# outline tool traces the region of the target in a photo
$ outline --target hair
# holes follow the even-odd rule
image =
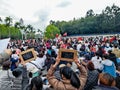
[[[47,53],[46,55],[47,59],[49,58],[50,60],[51,55]]]
[[[94,66],[94,65],[90,60],[87,65],[87,68],[91,71],[95,69]]]
[[[107,59],[109,58],[108,54],[105,54],[101,57]]]
[[[116,79],[116,87],[120,89],[120,76],[119,76],[117,77],[116,77],[115,81]]]
[[[98,46],[98,50],[102,50],[102,47],[100,46]]]
[[[108,50],[108,53],[111,54],[112,52],[112,50]]]
[[[60,68],[60,74],[62,74],[66,77],[64,78],[70,79],[70,82],[73,87],[78,88],[80,87],[80,81],[78,77],[74,71],[69,67],[67,66],[63,66],[65,67]]]
[[[114,48],[117,48],[119,46],[116,44],[114,44]]]
[[[52,57],[56,58],[57,56],[56,52],[54,52],[56,51],[52,49],[51,54]]]
[[[35,90],[42,90],[43,88],[43,84],[42,80],[40,76],[38,76],[33,78],[32,78],[30,86],[30,90],[34,90],[32,89],[35,88]]]
[[[20,76],[21,74],[22,76],[22,71],[18,68],[14,69],[12,72],[13,76],[17,77],[16,78]]]
[[[38,55],[38,57],[42,58],[44,55],[44,54],[41,50]]]
[[[117,70],[120,71],[120,66],[119,67],[118,65]]]
[[[28,76],[30,77],[28,78],[32,78],[33,74],[32,76],[32,72],[29,72]]]
[[[101,84],[107,86],[115,86],[115,80],[113,76],[108,73],[101,73],[99,76],[100,85]]]
[[[16,52],[16,50],[14,50],[13,49],[12,54],[15,54]]]
[[[96,52],[95,54],[97,57],[98,60],[100,57],[99,52]]]

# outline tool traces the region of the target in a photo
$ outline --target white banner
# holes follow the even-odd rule
[[[7,50],[7,46],[10,40],[10,38],[6,38],[8,39],[4,39],[0,40],[0,53],[4,51],[6,48]]]

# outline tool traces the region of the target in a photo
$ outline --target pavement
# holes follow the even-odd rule
[[[13,78],[12,73],[9,69],[8,71],[6,70],[2,70],[1,66],[0,68],[0,90],[13,90],[11,89],[12,83],[11,78],[12,76]]]
[[[0,67],[0,90],[21,90],[22,83],[21,85],[22,81],[21,83],[22,79],[19,77],[20,78],[15,78],[12,74],[11,70],[10,69],[8,70],[2,70]],[[23,84],[27,85],[26,84],[25,81]]]
[[[10,69],[8,70],[2,70],[2,67],[0,67],[0,90],[21,90],[19,87],[21,86],[21,82],[20,81],[22,80],[15,78],[12,74],[12,73]],[[42,74],[44,77],[47,73],[47,71],[45,70],[44,71],[43,69]]]

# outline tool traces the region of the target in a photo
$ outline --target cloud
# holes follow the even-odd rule
[[[30,24],[32,24],[35,28],[36,26],[36,30],[37,28],[44,29],[45,29],[46,24],[48,23],[49,19],[50,12],[51,10],[47,8],[45,8],[40,10],[36,12],[35,12],[33,17],[36,17],[37,19],[38,20]]]
[[[14,14],[11,12],[10,11],[12,8],[10,4],[9,5],[9,1],[1,0],[0,1],[0,17],[3,17],[4,18],[8,16],[16,18]]]
[[[9,12],[8,8],[6,6],[6,2],[5,2],[2,0],[0,0],[0,15],[4,16],[5,15]]]
[[[70,1],[65,1],[61,2],[61,3],[56,6],[58,7],[62,7],[63,8],[68,6],[72,4]]]
[[[39,20],[42,22],[46,22],[46,20],[47,20],[50,13],[48,10],[41,10],[38,14]]]
[[[0,16],[3,20],[3,17],[10,16],[15,21],[19,21],[20,18],[23,18],[24,22],[25,25],[29,24],[33,25],[34,28],[39,28],[43,30],[44,30],[47,25],[48,25],[50,20],[66,20],[64,21],[72,20],[75,16],[75,18],[79,18],[85,16],[85,14],[89,9],[93,9],[95,13],[100,13],[105,7],[106,6],[110,6],[114,3],[116,4],[114,5],[120,6],[120,0],[108,0],[110,1],[102,0],[0,0]],[[93,2],[94,4],[94,5],[92,4]],[[71,11],[72,9],[72,13]]]

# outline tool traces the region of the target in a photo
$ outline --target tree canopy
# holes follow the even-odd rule
[[[61,33],[62,34],[66,32],[67,32],[68,35],[73,35],[88,34],[98,34],[113,33],[120,33],[120,7],[117,6],[113,4],[111,7],[108,6],[103,10],[102,11],[100,14],[95,14],[93,10],[91,9],[86,12],[86,16],[81,18],[77,19],[74,18],[74,19],[67,22],[68,21],[52,21],[51,19],[50,24],[52,24],[59,28],[59,29]]]
[[[18,21],[16,21],[13,25],[13,19],[9,16],[10,17],[6,17],[3,21],[1,17],[0,18],[0,39],[6,38],[9,37],[12,39],[23,39],[24,36],[24,40],[25,39],[35,38],[35,31],[32,25],[30,25],[30,24],[25,26],[24,23],[23,19],[22,18]],[[23,30],[22,33],[24,30],[24,34],[22,36],[21,30]]]
[[[45,37],[48,38],[53,38],[51,39],[55,38],[56,34],[60,34],[60,30],[55,26],[51,24],[47,26],[45,33]]]
[[[59,34],[64,35],[62,34],[67,33],[68,37],[70,35],[90,34],[97,34],[114,33],[120,33],[120,7],[117,6],[113,4],[110,8],[110,6],[108,6],[99,14],[93,13],[95,12],[91,9],[87,11],[85,17],[77,18],[79,19],[73,18],[73,20],[67,21],[56,21],[50,20],[50,24],[46,27],[45,32],[41,31],[41,29],[39,29],[35,30],[35,29],[32,25],[28,24],[29,25],[24,25],[24,22],[22,18],[18,21],[16,21],[13,25],[13,18],[12,18],[9,16],[4,19],[4,21],[0,16],[0,39],[2,38],[11,37],[13,39],[28,39],[35,38],[35,32],[38,32],[39,34],[39,35],[43,36],[43,35],[48,38],[55,38],[56,34]],[[24,31],[24,34],[20,33]]]

